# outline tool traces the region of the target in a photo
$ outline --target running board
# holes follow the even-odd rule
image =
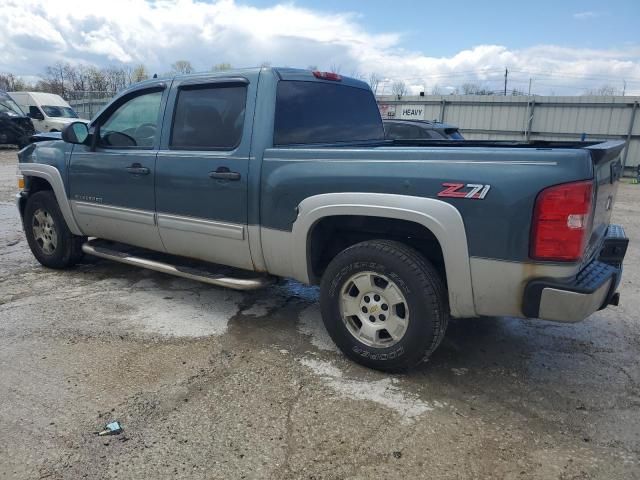
[[[103,241],[97,239],[86,242],[82,246],[82,251],[87,254],[122,263],[176,276],[209,284],[239,290],[255,290],[263,288],[273,283],[275,278],[270,276],[247,278],[236,278],[202,270],[188,266],[177,265],[130,254],[130,253],[105,246]]]

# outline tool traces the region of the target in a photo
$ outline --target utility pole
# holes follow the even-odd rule
[[[624,98],[626,91],[626,80],[623,80],[623,86],[622,95]]]
[[[532,95],[531,94],[532,80],[532,79],[530,76],[529,83],[528,92],[528,96]]]
[[[505,68],[505,73],[504,78],[505,76],[504,83],[504,96],[508,95],[507,94],[507,86],[508,70],[509,69]]]

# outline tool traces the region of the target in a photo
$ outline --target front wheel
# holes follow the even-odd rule
[[[54,192],[47,190],[34,193],[28,197],[23,220],[24,231],[30,248],[33,254],[40,263],[46,267],[58,269],[68,268],[78,262],[82,256],[81,245],[87,238],[74,235],[70,231],[59,208]]]
[[[360,243],[348,248],[336,256],[326,269],[321,282],[321,306],[323,321],[328,332],[336,344],[348,357],[368,367],[386,371],[399,371],[411,368],[427,358],[437,347],[444,336],[449,316],[445,286],[436,269],[416,250],[400,242],[384,240],[375,240]]]

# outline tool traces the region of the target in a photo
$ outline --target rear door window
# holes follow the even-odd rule
[[[370,90],[334,83],[299,81],[279,81],[277,91],[274,136],[274,145],[279,146],[305,144],[330,144],[344,142],[374,141],[384,139],[384,130],[375,98]]]
[[[201,150],[230,150],[236,148],[241,140],[244,122],[247,88],[244,84],[232,83],[228,84],[204,85],[182,87],[179,91],[175,109],[170,145],[170,149]]]

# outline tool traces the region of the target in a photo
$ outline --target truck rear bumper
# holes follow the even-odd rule
[[[564,322],[577,322],[583,320],[596,311],[604,308],[610,304],[617,305],[619,296],[616,292],[622,273],[622,264],[628,242],[623,229],[617,225],[610,225],[598,259],[592,261],[570,281],[562,281],[555,279],[536,279],[529,282],[525,288],[523,302],[523,312],[526,317],[543,319]]]

